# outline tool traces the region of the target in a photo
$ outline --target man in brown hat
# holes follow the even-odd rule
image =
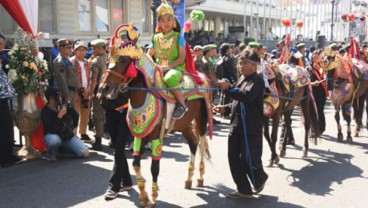
[[[63,102],[72,104],[73,107],[75,107],[76,101],[76,96],[80,87],[80,84],[78,80],[76,69],[70,60],[70,57],[72,53],[72,42],[67,39],[59,39],[58,44],[60,52],[58,56],[55,59],[53,63],[54,78],[56,79],[56,84],[61,94]]]
[[[101,141],[104,134],[105,112],[100,103],[100,101],[96,96],[98,87],[101,81],[103,75],[106,70],[107,59],[106,48],[106,41],[104,40],[98,39],[91,42],[93,49],[93,57],[95,57],[91,62],[91,77],[90,92],[93,93],[93,97],[92,101],[93,105],[92,112],[92,117],[93,121],[96,131],[95,137],[95,141],[92,146],[92,150],[102,150],[102,146]]]
[[[195,54],[194,60],[196,69],[200,72],[204,72],[204,64],[202,60],[203,56],[203,47],[199,45],[196,45],[193,49],[193,50]]]
[[[88,49],[84,42],[79,41],[74,44],[74,54],[76,55],[71,58],[71,61],[76,68],[78,79],[80,83],[81,87],[78,92],[78,95],[76,99],[76,106],[75,108],[78,113],[80,118],[79,123],[79,132],[81,135],[80,139],[87,141],[91,140],[86,133],[88,123],[91,109],[90,102],[90,81],[91,67],[88,61],[84,58]]]

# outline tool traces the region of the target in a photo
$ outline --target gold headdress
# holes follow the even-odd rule
[[[132,58],[133,59],[137,59],[141,57],[143,53],[143,51],[138,45],[137,47],[137,42],[140,35],[135,27],[133,22],[132,21],[129,25],[127,24],[120,25],[115,31],[114,35],[112,38],[110,46],[111,47],[110,58],[110,63],[115,63],[117,60],[119,56],[128,56]]]
[[[168,4],[166,0],[162,0],[162,2],[160,6],[158,7],[156,11],[157,15],[157,19],[159,19],[161,16],[169,14],[172,15],[174,15],[174,11],[172,7]]]

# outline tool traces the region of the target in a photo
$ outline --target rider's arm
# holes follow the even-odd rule
[[[179,56],[175,61],[170,64],[169,63],[169,68],[174,68],[178,66],[184,62],[185,61],[186,53],[185,47],[181,46],[179,48]]]

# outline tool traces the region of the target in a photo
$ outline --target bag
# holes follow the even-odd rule
[[[59,131],[59,135],[62,140],[64,141],[68,141],[73,137],[75,136],[73,131],[71,127],[66,123],[63,120],[62,123],[61,127]]]

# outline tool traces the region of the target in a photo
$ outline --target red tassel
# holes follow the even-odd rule
[[[129,65],[124,76],[130,78],[134,78],[137,76],[137,72],[138,73],[136,68],[135,67],[135,61],[132,61]]]
[[[185,71],[186,71],[195,79],[196,83],[200,85],[203,84],[203,80],[200,78],[197,70],[194,63],[193,57],[190,50],[191,50],[187,42],[185,47],[186,51],[185,66]]]
[[[158,24],[156,28],[156,33],[158,33],[162,32],[162,29]]]

